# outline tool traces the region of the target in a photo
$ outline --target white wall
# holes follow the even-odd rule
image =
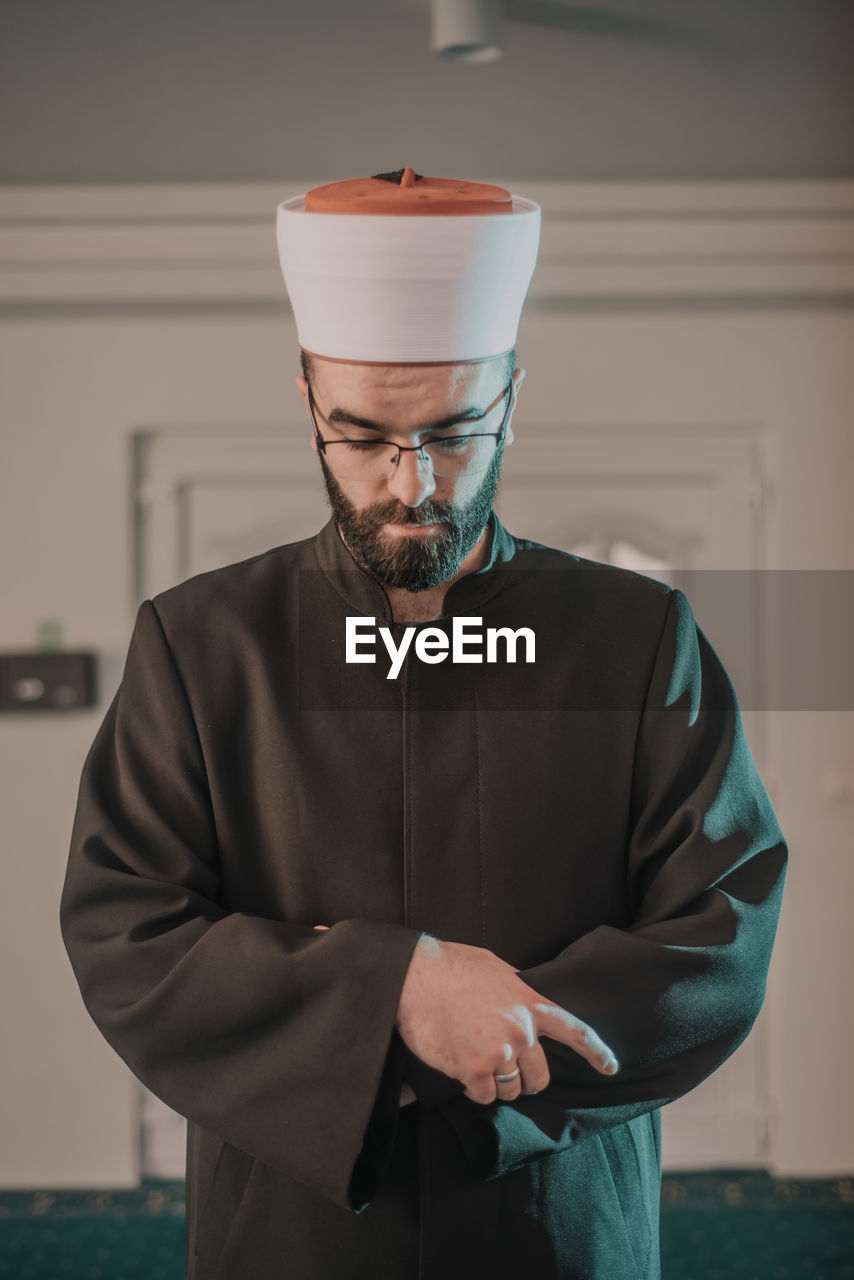
[[[420,173],[467,177],[507,172],[526,179],[826,179],[852,176],[850,51],[854,40],[854,10],[842,0],[606,0],[584,5],[522,0],[513,11],[564,13],[565,26],[504,22],[502,61],[475,67],[442,63],[429,53],[428,0],[151,0],[5,0],[0,9],[0,79],[9,127],[0,132],[0,183],[220,182],[288,179],[296,174],[324,181],[413,165]]]
[[[282,419],[290,377],[298,371],[295,339],[287,323],[152,321],[47,322],[1,325],[3,466],[0,470],[0,544],[3,556],[0,648],[30,648],[39,616],[62,618],[69,648],[94,649],[108,658],[105,681],[116,683],[135,610],[132,594],[132,521],[129,435],[139,425],[204,420]],[[136,1177],[127,1135],[134,1125],[136,1097],[129,1074],[85,1014],[58,930],[58,907],[81,764],[107,705],[68,715],[8,715],[0,718],[0,810],[3,814],[4,893],[0,899],[0,981],[2,985],[3,1056],[0,1185],[90,1185],[110,1175],[132,1186]]]

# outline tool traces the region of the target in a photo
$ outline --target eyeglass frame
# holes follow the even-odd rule
[[[471,436],[484,437],[495,437],[497,450],[499,439],[503,436],[515,402],[517,385],[514,373],[509,382],[498,396],[482,414],[470,419],[460,419],[460,423],[482,421],[510,391],[511,392],[501,424],[497,432],[465,432],[455,436],[435,436],[423,441],[418,446],[402,446],[390,440],[384,439],[361,441],[345,438],[337,440],[328,440],[320,435],[315,414],[316,407],[310,381],[306,379],[308,408],[314,431],[314,436],[320,452],[325,458],[327,445],[338,443],[364,443],[390,446],[399,450],[390,474],[394,474],[399,464],[401,453],[410,451],[421,453],[422,459],[427,460],[422,451],[426,445]]]

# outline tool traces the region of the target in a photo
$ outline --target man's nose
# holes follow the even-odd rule
[[[387,483],[388,492],[409,507],[417,507],[436,490],[436,484],[431,461],[414,450],[398,454],[398,461]]]

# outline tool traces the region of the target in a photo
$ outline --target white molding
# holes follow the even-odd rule
[[[541,203],[544,217],[540,256],[529,296],[529,305],[555,307],[690,300],[847,302],[854,299],[854,183],[575,183],[507,181],[503,184]],[[312,182],[282,184],[92,187],[15,187],[0,190],[0,305],[4,311],[99,306],[130,308],[153,305],[287,308],[287,301],[277,262],[274,212],[278,203],[312,186]]]

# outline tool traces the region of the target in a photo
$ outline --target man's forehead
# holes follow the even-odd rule
[[[502,360],[427,364],[391,364],[387,365],[325,360],[314,357],[312,361],[314,382],[317,389],[323,389],[327,397],[350,394],[374,398],[405,399],[411,396],[417,400],[451,398],[477,394],[492,387],[497,375],[496,367],[502,365]]]

